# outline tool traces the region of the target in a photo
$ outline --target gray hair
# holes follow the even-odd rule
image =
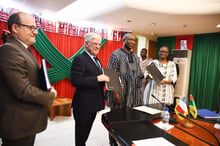
[[[135,35],[134,34],[129,32],[130,33],[126,33],[123,38],[122,41],[123,39],[123,43],[124,42],[132,35],[137,39]]]
[[[93,33],[87,33],[85,36],[85,42],[88,42],[92,39],[97,38],[101,39],[101,36],[99,34],[95,33],[91,32]]]

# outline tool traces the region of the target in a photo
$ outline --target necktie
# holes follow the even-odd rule
[[[102,72],[102,67],[101,67],[99,62],[97,58],[98,57],[93,57],[95,61],[98,68],[99,68],[100,72]]]
[[[27,50],[33,55],[33,54],[30,48],[28,46]]]

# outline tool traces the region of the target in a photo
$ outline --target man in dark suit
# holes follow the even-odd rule
[[[99,60],[98,60],[96,56],[99,52],[101,44],[101,38],[98,34],[94,33],[90,33],[85,35],[85,51],[77,56],[75,58],[72,63],[71,72],[71,81],[72,85],[76,87],[76,91],[74,95],[72,104],[73,110],[73,114],[75,121],[75,142],[76,146],[85,146],[85,144],[89,135],[93,122],[95,119],[97,111],[104,109],[104,89],[105,82],[109,82],[109,77],[103,74],[101,64]]]
[[[34,146],[35,135],[45,129],[47,125],[47,105],[52,103],[57,93],[53,87],[51,91],[43,91],[40,84],[39,67],[37,62],[33,56],[28,50],[28,46],[35,43],[35,37],[37,33],[37,30],[35,22],[31,15],[22,12],[18,12],[11,15],[8,20],[8,28],[11,34],[11,38],[4,44],[0,48],[0,94],[0,136],[3,142],[2,146]]]

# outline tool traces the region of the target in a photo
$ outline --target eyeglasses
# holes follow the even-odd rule
[[[161,53],[169,53],[166,51],[158,51]]]
[[[18,25],[23,26],[28,28],[33,32],[34,31],[38,31],[39,28],[36,27],[32,25],[27,25],[19,23],[15,23]]]

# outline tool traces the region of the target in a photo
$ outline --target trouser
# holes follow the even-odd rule
[[[73,109],[73,114],[75,121],[75,146],[85,146],[85,144],[87,140],[92,127],[92,125],[95,119],[96,115],[96,113],[80,113],[74,110]]]
[[[9,139],[2,139],[2,146],[34,146],[35,136],[36,136],[34,133],[34,135],[26,137],[19,139],[11,139],[13,140]]]

